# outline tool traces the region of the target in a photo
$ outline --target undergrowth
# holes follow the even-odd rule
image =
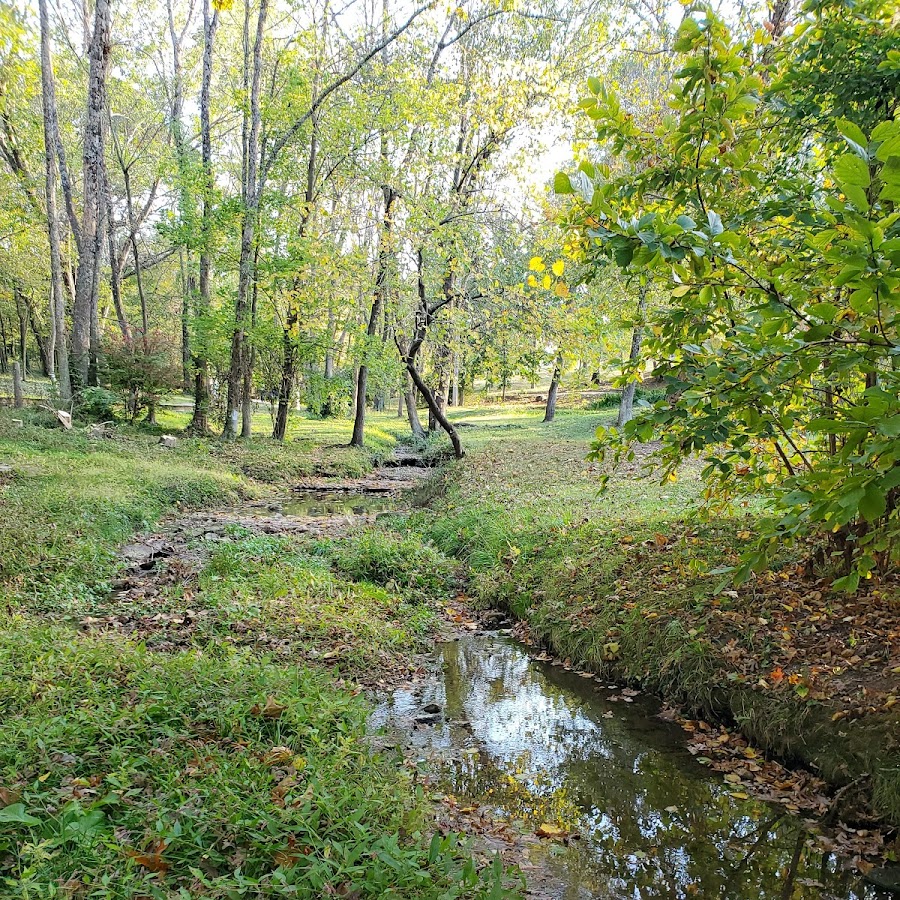
[[[244,652],[157,654],[119,639],[78,637],[57,628],[34,629],[10,622],[0,633],[0,822],[0,882],[3,897],[39,900],[68,896],[120,898],[339,896],[417,898],[504,897],[499,867],[478,873],[454,834],[428,840],[423,808],[400,761],[373,754],[364,737],[367,705],[309,671]]]

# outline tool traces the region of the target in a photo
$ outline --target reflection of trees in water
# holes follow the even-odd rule
[[[471,640],[447,645],[444,655],[445,702],[448,719],[468,720],[481,752],[454,762],[448,772],[456,792],[495,807],[534,826],[546,820],[583,832],[584,840],[574,843],[549,864],[565,873],[572,900],[585,896],[655,900],[664,898],[721,897],[730,900],[792,900],[833,897],[842,900],[867,900],[879,895],[837,868],[829,857],[807,846],[806,836],[797,823],[761,804],[737,801],[721,787],[694,775],[683,754],[673,752],[671,732],[641,722],[637,727],[621,714],[645,717],[625,710],[613,719],[601,718],[599,708],[569,675],[538,669],[520,649],[506,643]]]

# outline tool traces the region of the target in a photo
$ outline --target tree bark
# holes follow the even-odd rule
[[[258,14],[250,90],[250,122],[246,150],[246,172],[242,189],[244,208],[242,219],[238,288],[235,304],[235,320],[232,337],[227,389],[226,418],[223,437],[233,439],[237,437],[242,403],[242,391],[245,371],[249,362],[247,358],[246,331],[252,298],[252,284],[255,279],[254,262],[255,234],[260,198],[257,184],[259,161],[259,137],[261,125],[260,95],[262,68],[262,50],[265,23],[268,9],[268,0],[261,0]]]
[[[33,299],[24,293],[23,298],[28,315],[28,321],[32,331],[41,361],[42,371],[45,376],[50,377],[52,372],[52,342],[50,337],[42,334],[38,321],[37,313]]]
[[[430,411],[443,429],[447,433],[452,445],[456,459],[462,459],[465,454],[456,430],[446,417],[441,407],[416,368],[413,364],[407,362],[407,370],[419,391],[425,399]]]
[[[636,365],[639,361],[642,342],[643,328],[643,321],[646,311],[646,285],[641,285],[639,294],[638,313],[638,321],[633,330],[629,361],[632,365]],[[633,409],[635,393],[637,384],[636,380],[631,380],[624,387],[622,392],[616,426],[621,428],[633,418]]]
[[[242,375],[242,422],[241,437],[248,440],[252,435],[252,414],[253,410],[252,381],[256,357],[256,346],[252,343],[245,349],[244,358],[244,367]],[[255,328],[257,320],[258,282],[254,276],[251,291],[252,295],[250,319],[252,328]],[[257,245],[254,251],[253,270],[255,274],[257,270],[259,249]]]
[[[182,295],[181,320],[181,353],[182,375],[182,389],[185,394],[189,394],[192,386],[190,338],[190,323],[191,301],[193,294],[192,276],[188,274],[183,248],[179,254]]]
[[[212,164],[210,105],[214,40],[218,22],[218,10],[212,11],[210,0],[204,0],[203,12],[204,24],[204,42],[200,102],[201,162],[203,176],[201,222],[201,249],[199,259],[199,316],[201,320],[209,313],[211,302],[211,257],[210,253],[214,183]],[[194,408],[190,429],[194,433],[205,435],[209,433],[210,386],[208,356],[201,340],[195,349],[193,360],[195,373],[194,380]]]
[[[406,372],[407,387],[403,395],[403,401],[412,434],[419,439],[425,439],[425,431],[420,421],[418,414],[415,385],[410,374]]]
[[[23,378],[27,373],[27,329],[28,325],[27,314],[20,289],[14,286],[14,296],[19,328],[19,341],[18,354]]]
[[[457,431],[446,417],[431,391],[425,383],[414,362],[427,335],[427,331],[431,324],[437,311],[452,300],[452,285],[445,281],[443,298],[432,305],[428,303],[425,281],[425,264],[423,251],[421,247],[417,250],[417,284],[418,304],[414,337],[408,344],[395,337],[395,341],[402,360],[414,384],[425,399],[430,412],[436,421],[447,433],[453,447],[455,458],[462,459],[464,452]]]
[[[24,404],[22,377],[22,369],[19,361],[13,362],[13,384],[14,404],[15,408],[22,408]]]
[[[106,194],[108,244],[111,264],[110,269],[110,287],[117,320],[125,344],[131,346],[131,330],[124,311],[121,296],[121,284],[119,272],[119,267],[116,263],[117,257],[117,246],[113,213],[107,178]]]
[[[58,126],[49,32],[49,20],[46,0],[39,0],[42,98],[45,170],[45,201],[50,254],[51,291],[50,296],[51,315],[53,319],[55,371],[60,400],[67,401],[71,399],[71,391],[65,310],[66,304],[63,283],[59,230],[56,196]]]
[[[558,391],[560,381],[562,365],[563,361],[561,352],[556,359],[554,369],[548,394],[543,422],[548,423],[552,422],[555,416]]]
[[[83,203],[73,319],[72,353],[74,372],[82,386],[96,381],[99,328],[97,318],[97,304],[101,248],[102,244],[100,226],[103,214],[104,163],[106,130],[106,85],[111,46],[111,0],[96,0],[94,12],[94,27],[89,50],[89,69],[83,155]]]
[[[376,335],[386,300],[389,258],[391,250],[391,239],[393,208],[397,195],[389,185],[383,185],[382,189],[384,201],[382,219],[382,225],[377,256],[376,275],[372,304],[366,332],[367,339],[363,361],[358,369],[355,399],[354,424],[350,445],[360,447],[364,446],[365,417],[368,367],[364,358],[370,350],[369,344]]]

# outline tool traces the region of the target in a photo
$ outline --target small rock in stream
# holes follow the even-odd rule
[[[415,725],[433,725],[438,724],[441,720],[441,714],[435,715],[424,715],[416,716],[414,720]]]
[[[442,707],[438,704],[433,702],[424,706],[423,709],[425,713],[432,714],[441,713]]]

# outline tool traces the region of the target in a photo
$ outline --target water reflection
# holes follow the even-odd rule
[[[381,512],[396,508],[396,500],[388,494],[373,494],[333,491],[299,491],[283,503],[282,510],[287,515],[303,517],[310,517],[344,515],[360,515]]]
[[[523,822],[530,830],[547,821],[579,833],[582,838],[565,846],[548,841],[541,846],[544,862],[566,886],[560,900],[715,898],[731,900],[897,899],[842,868],[839,860],[814,848],[797,820],[764,804],[736,798],[685,752],[682,731],[655,718],[653,705],[639,698],[634,704],[610,703],[590,680],[532,661],[518,645],[498,636],[465,638],[442,646],[442,675],[418,694],[399,690],[376,712],[372,725],[404,728],[414,746],[440,759],[449,791],[492,808],[498,816]],[[428,703],[439,703],[444,713],[438,723],[411,727]]]

